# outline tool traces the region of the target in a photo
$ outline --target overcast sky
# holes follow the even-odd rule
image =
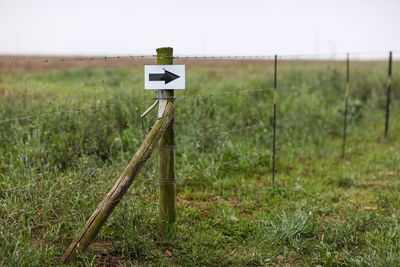
[[[109,0],[0,0],[0,54],[83,55],[123,55],[154,54],[157,47],[172,46],[176,55],[260,55],[273,54],[352,52],[400,50],[400,0],[279,0],[272,1],[250,0],[203,0],[199,1],[179,0],[149,0],[145,1]]]

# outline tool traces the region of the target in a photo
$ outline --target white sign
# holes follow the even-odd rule
[[[170,90],[181,89],[185,89],[185,65],[145,65],[145,89],[155,89],[162,90],[166,89]]]

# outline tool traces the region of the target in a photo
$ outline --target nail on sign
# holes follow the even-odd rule
[[[185,65],[145,65],[145,89],[151,89],[162,90],[166,89],[170,90],[181,89],[185,89]]]

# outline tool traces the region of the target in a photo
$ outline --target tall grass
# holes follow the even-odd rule
[[[389,140],[381,141],[385,98],[386,64],[381,62],[356,62],[352,64],[348,159],[338,160],[343,122],[345,65],[341,62],[317,62],[310,64],[299,62],[283,62],[278,69],[278,178],[276,191],[270,187],[272,110],[272,66],[244,65],[238,68],[192,67],[187,71],[187,90],[176,92],[176,163],[178,198],[178,223],[172,227],[159,226],[157,219],[157,177],[156,156],[152,158],[99,235],[98,241],[73,264],[96,264],[115,265],[119,263],[146,265],[260,265],[264,264],[317,265],[397,265],[399,259],[397,183],[394,178],[399,176],[398,108],[394,105]],[[155,119],[153,113],[141,123],[140,115],[152,102],[153,92],[143,90],[142,68],[86,68],[30,73],[24,71],[0,74],[1,97],[0,126],[0,264],[10,266],[22,265],[31,266],[53,265],[96,206],[102,199],[141,143]],[[400,97],[394,89],[393,104]],[[392,84],[399,85],[399,79],[395,74]]]

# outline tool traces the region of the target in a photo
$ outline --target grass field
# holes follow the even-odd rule
[[[278,72],[277,173],[275,188],[271,183],[273,87],[273,62],[249,62],[235,61],[219,63],[188,60],[186,91],[176,91],[175,109],[177,204],[178,222],[171,226],[158,224],[157,156],[153,155],[87,251],[70,265],[127,266],[261,266],[267,265],[380,266],[400,266],[400,115],[398,86],[400,79],[396,72],[400,65],[394,62],[393,99],[389,139],[383,138],[387,62],[352,62],[346,157],[341,159],[345,79],[345,62],[284,61],[279,63]],[[115,62],[111,64],[45,68],[1,69],[0,77],[0,266],[55,266],[59,259],[98,204],[108,192],[141,143],[155,120],[155,111],[141,123],[140,114],[153,102],[154,92],[143,90],[143,68],[141,64],[120,66]]]

